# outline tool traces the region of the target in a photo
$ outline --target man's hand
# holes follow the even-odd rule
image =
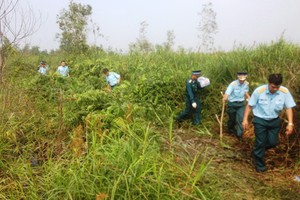
[[[248,129],[249,123],[248,125],[248,120],[243,120],[242,122],[242,126],[244,131]]]
[[[286,135],[289,135],[293,133],[294,125],[295,124],[289,123],[288,124],[286,127]]]
[[[247,105],[244,112],[244,117],[242,122],[242,126],[244,131],[248,129],[249,125],[248,121],[248,117],[252,109],[252,107],[248,105]]]
[[[225,97],[222,98],[223,103],[225,103],[227,100],[227,98]]]
[[[111,91],[111,88],[109,84],[108,84],[106,88],[106,91],[109,92]]]
[[[194,101],[194,103],[192,103],[192,107],[195,108],[197,107],[197,105]]]
[[[222,100],[222,101],[224,104],[227,100],[229,95],[228,94],[224,94]]]

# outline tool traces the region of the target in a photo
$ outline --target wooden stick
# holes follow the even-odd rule
[[[225,103],[222,98],[222,109],[220,123],[220,139],[222,142],[223,134],[223,120],[225,107]],[[221,90],[221,94],[223,98],[223,93]]]

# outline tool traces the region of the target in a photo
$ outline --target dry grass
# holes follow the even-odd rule
[[[211,137],[206,139],[196,134],[197,129],[175,129],[176,137],[180,139],[181,143],[185,143],[186,151],[189,151],[191,155],[202,149],[207,149],[207,158],[213,158],[211,163],[206,172],[204,178],[207,183],[214,185],[212,189],[218,191],[220,197],[215,199],[231,199],[235,200],[246,199],[244,200],[253,199],[257,200],[272,199],[300,199],[300,183],[293,180],[295,175],[300,174],[300,169],[295,160],[291,162],[286,162],[286,153],[283,148],[285,147],[280,145],[275,149],[267,151],[265,156],[267,167],[270,169],[264,173],[257,173],[255,170],[252,159],[251,154],[254,142],[254,137],[253,128],[252,126],[244,136],[244,142],[242,143],[237,140],[234,136],[224,133],[223,142],[227,144],[225,149],[220,143],[219,138],[218,131]],[[287,158],[291,161],[290,157]]]

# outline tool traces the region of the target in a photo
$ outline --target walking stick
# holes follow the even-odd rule
[[[220,139],[222,142],[223,134],[223,120],[225,107],[225,103],[222,98],[222,109],[220,123]],[[221,90],[221,94],[223,98],[223,93]]]
[[[223,119],[225,107],[225,101],[224,103],[222,98],[222,109],[221,116],[220,120],[217,114],[215,115],[220,127],[220,134],[219,132],[220,137],[220,141],[222,142],[223,134]],[[223,98],[223,93],[221,90],[221,94]]]

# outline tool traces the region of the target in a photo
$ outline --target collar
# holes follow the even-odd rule
[[[275,93],[271,93],[269,90],[268,84],[266,84],[266,93],[272,95],[278,95],[280,90],[281,85],[279,88]]]

